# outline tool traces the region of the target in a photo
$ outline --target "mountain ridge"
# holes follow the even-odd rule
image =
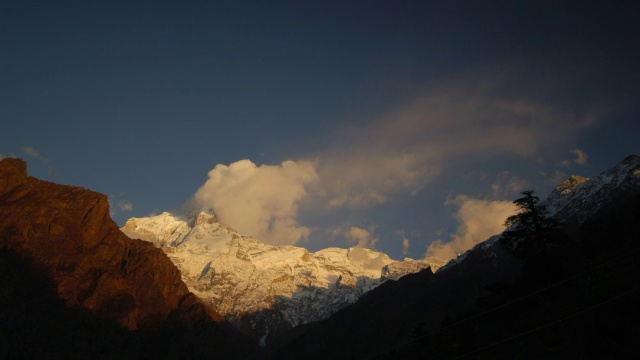
[[[640,318],[634,300],[638,298],[637,288],[629,290],[638,280],[637,224],[640,214],[640,157],[632,155],[590,181],[572,181],[556,189],[543,202],[559,220],[561,244],[552,246],[544,253],[523,258],[514,254],[511,244],[520,240],[515,226],[477,245],[433,274],[423,271],[380,286],[328,319],[313,324],[281,344],[273,353],[273,359],[294,359],[303,356],[316,359],[333,358],[417,359],[422,358],[446,359],[487,354],[485,358],[566,358],[573,353],[589,354],[593,352],[604,356],[638,354],[637,337],[614,330],[617,324],[632,324]],[[527,334],[533,329],[545,327],[568,316],[562,309],[588,313],[611,300],[612,294],[627,301],[602,308],[595,318],[577,318],[568,324],[566,330],[559,326],[552,328],[552,341],[545,332],[510,343],[505,340],[519,333]],[[487,311],[487,303],[499,310],[520,299],[530,299],[517,311],[509,309],[495,321],[492,317],[481,318]],[[598,342],[604,334],[598,328],[605,328],[617,336],[614,342],[621,346],[617,350]],[[599,267],[597,272],[591,270],[594,265],[623,257],[627,260],[620,269]],[[556,276],[561,283],[578,278],[565,286],[554,286],[550,297],[533,297],[552,284]],[[599,237],[614,234],[621,243],[603,247]],[[609,324],[603,313],[615,317],[615,324]],[[538,308],[556,316],[536,312]],[[576,274],[592,275],[580,278]],[[580,304],[577,310],[570,306]]]
[[[121,230],[129,236],[145,239],[163,249],[181,271],[183,279],[190,289],[209,305],[245,331],[266,340],[265,336],[292,327],[326,318],[348,304],[355,302],[358,297],[389,279],[396,279],[404,275],[430,267],[435,271],[445,263],[433,258],[420,260],[406,259],[402,261],[393,260],[386,254],[363,248],[326,248],[313,253],[301,247],[264,244],[257,239],[242,234],[220,223],[212,211],[191,213],[183,217],[167,212],[147,218],[131,218]]]
[[[565,358],[574,354],[629,358],[640,353],[637,345],[640,334],[634,328],[640,319],[637,307],[640,274],[636,225],[640,217],[640,157],[633,154],[593,179],[571,176],[541,202],[558,223],[560,232],[544,253],[516,257],[511,245],[522,240],[516,224],[461,255],[434,274],[430,268],[395,279],[397,262],[371,250],[332,248],[313,253],[291,246],[271,246],[222,226],[212,214],[198,213],[189,218],[158,217],[154,226],[163,225],[163,236],[154,240],[166,245],[162,251],[151,243],[127,238],[110,219],[107,196],[81,188],[56,184],[28,177],[25,162],[11,158],[0,160],[0,314],[0,357],[107,358],[201,358],[218,357],[239,358],[260,357],[252,345],[214,314],[189,289],[181,278],[192,277],[204,293],[221,285],[220,304],[233,305],[236,289],[243,291],[260,283],[233,283],[247,271],[269,275],[273,285],[294,291],[291,297],[276,295],[270,288],[260,290],[273,298],[258,299],[249,306],[261,307],[267,299],[280,307],[256,312],[253,317],[238,312],[246,327],[254,326],[274,358],[444,358],[482,354],[494,358]],[[323,320],[277,329],[273,338],[262,330],[299,312],[298,305],[312,311],[319,294],[331,300],[330,294],[337,296],[340,307]],[[339,303],[360,287],[367,290],[346,306]],[[313,265],[324,271],[314,280],[305,273]],[[214,266],[217,259],[230,266],[224,271]],[[522,303],[520,307],[492,313],[513,303]],[[525,338],[534,329],[550,329]],[[306,298],[312,304],[290,302]],[[198,263],[177,262],[194,258]],[[283,266],[292,271],[283,276]],[[351,261],[359,266],[344,266]]]

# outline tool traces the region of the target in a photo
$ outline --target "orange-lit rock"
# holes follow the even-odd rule
[[[59,297],[65,301],[68,307],[86,309],[97,320],[113,320],[130,329],[154,329],[167,320],[177,321],[180,325],[190,327],[198,322],[222,319],[219,315],[203,306],[181,280],[179,271],[162,251],[146,241],[128,239],[109,216],[109,204],[106,196],[83,188],[55,184],[27,176],[26,163],[18,159],[2,159],[0,163],[0,249],[7,249],[30,259],[36,269],[42,272],[56,284]]]

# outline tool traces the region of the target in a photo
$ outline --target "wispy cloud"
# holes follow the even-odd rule
[[[571,160],[567,159],[562,161],[561,164],[562,165],[567,168],[570,168],[572,164],[575,164],[583,166],[587,165],[588,156],[586,152],[582,150],[578,149],[573,149],[569,151],[569,153],[574,155],[577,157]]]
[[[121,211],[127,212],[131,212],[133,209],[133,204],[129,202],[121,200],[119,201],[118,202],[118,207],[119,207]]]
[[[335,232],[339,233],[344,236],[349,243],[354,245],[352,247],[374,249],[376,245],[379,241],[379,237],[375,233],[375,227],[371,227],[368,229],[361,228],[356,226],[352,226],[339,229],[338,228]]]
[[[32,158],[40,161],[45,164],[48,168],[48,175],[51,175],[53,171],[53,168],[50,163],[48,159],[41,154],[38,150],[31,146],[24,146],[23,148],[22,146],[22,151],[28,156]]]
[[[491,186],[493,198],[506,198],[510,197],[515,194],[517,194],[530,187],[529,181],[519,178],[508,171],[503,171],[498,174],[495,181]]]
[[[307,196],[307,185],[317,180],[317,175],[314,164],[308,161],[286,161],[279,165],[263,165],[259,166],[248,160],[243,160],[227,165],[218,164],[208,174],[209,178],[194,195],[190,205],[202,210],[212,209],[223,223],[243,233],[255,236],[269,244],[294,244],[310,235],[310,228],[299,225],[297,221],[299,202]]]
[[[431,256],[446,260],[452,259],[474,246],[480,242],[486,240],[491,236],[504,230],[503,223],[507,217],[514,214],[516,210],[516,206],[511,201],[487,200],[477,199],[465,195],[461,195],[447,203],[460,207],[454,214],[454,218],[459,222],[458,228],[449,241],[437,240],[431,243],[427,250],[426,256]]]
[[[578,149],[574,149],[570,151],[570,153],[576,155],[576,159],[573,160],[573,162],[579,165],[586,165],[587,163],[588,155],[582,150]]]
[[[409,251],[410,243],[410,241],[406,235],[404,230],[397,230],[396,233],[398,235],[402,238],[402,252],[404,256],[407,256]]]
[[[491,159],[497,156],[535,158],[567,141],[566,137],[593,123],[593,116],[579,116],[527,98],[514,98],[506,93],[499,82],[483,77],[472,77],[450,81],[445,85],[436,87],[395,110],[363,126],[346,129],[336,136],[331,148],[320,151],[318,156],[319,192],[330,206],[337,207],[345,206],[356,208],[384,203],[397,194],[411,195],[419,193],[429,182],[455,164]],[[583,161],[579,154],[577,161]]]
[[[567,179],[569,176],[568,174],[562,171],[556,170],[553,175],[552,177],[548,178],[548,180],[546,180],[546,183],[555,187]]]
[[[404,236],[402,241],[403,249],[403,254],[404,256],[408,255],[409,247],[410,247],[410,243],[409,239],[405,236]]]
[[[108,195],[108,199],[110,207],[110,215],[113,219],[118,212],[129,212],[133,211],[134,207],[133,203],[127,200],[121,199],[122,194],[118,196],[114,195]]]

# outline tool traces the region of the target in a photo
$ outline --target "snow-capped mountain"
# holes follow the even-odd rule
[[[252,237],[243,235],[232,229],[221,224],[212,212],[202,212],[181,216],[166,212],[156,216],[129,219],[121,231],[133,238],[139,238],[152,242],[166,253],[181,272],[183,280],[192,291],[215,310],[247,332],[262,336],[286,328],[323,319],[355,301],[362,295],[389,279],[394,279],[430,267],[434,272],[445,263],[434,258],[419,260],[407,259],[398,262],[383,253],[361,248],[330,248],[311,253],[303,248],[292,246],[276,246],[268,245]]]
[[[602,206],[614,202],[620,197],[628,196],[630,192],[637,192],[640,185],[640,155],[630,155],[615,166],[592,179],[576,176],[572,176],[555,189],[542,204],[546,205],[550,216],[567,221],[576,221],[580,223],[598,211]]]
[[[556,220],[568,231],[577,227],[604,207],[615,203],[622,199],[640,195],[640,155],[630,155],[610,169],[591,179],[579,176],[573,175],[556,187],[547,198],[542,201],[541,205],[545,206],[550,217]],[[504,233],[493,236],[445,265],[442,270],[447,270],[462,262],[470,252],[482,252],[494,259],[501,255],[502,250],[498,249],[499,240],[510,230],[508,228]],[[516,223],[511,227],[516,228],[520,225]]]

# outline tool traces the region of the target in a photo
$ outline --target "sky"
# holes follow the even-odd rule
[[[393,258],[437,256],[448,260],[503,229],[502,223],[515,210],[512,202],[522,190],[533,189],[543,198],[570,174],[595,177],[630,154],[639,153],[640,35],[637,10],[628,2],[589,2],[365,1],[4,1],[0,2],[0,158],[19,157],[27,161],[31,175],[50,181],[84,187],[109,195],[112,217],[121,227],[129,217],[143,217],[169,210],[177,213],[213,209],[223,223],[271,244],[304,246],[313,251],[328,247],[365,247],[383,251]]]

